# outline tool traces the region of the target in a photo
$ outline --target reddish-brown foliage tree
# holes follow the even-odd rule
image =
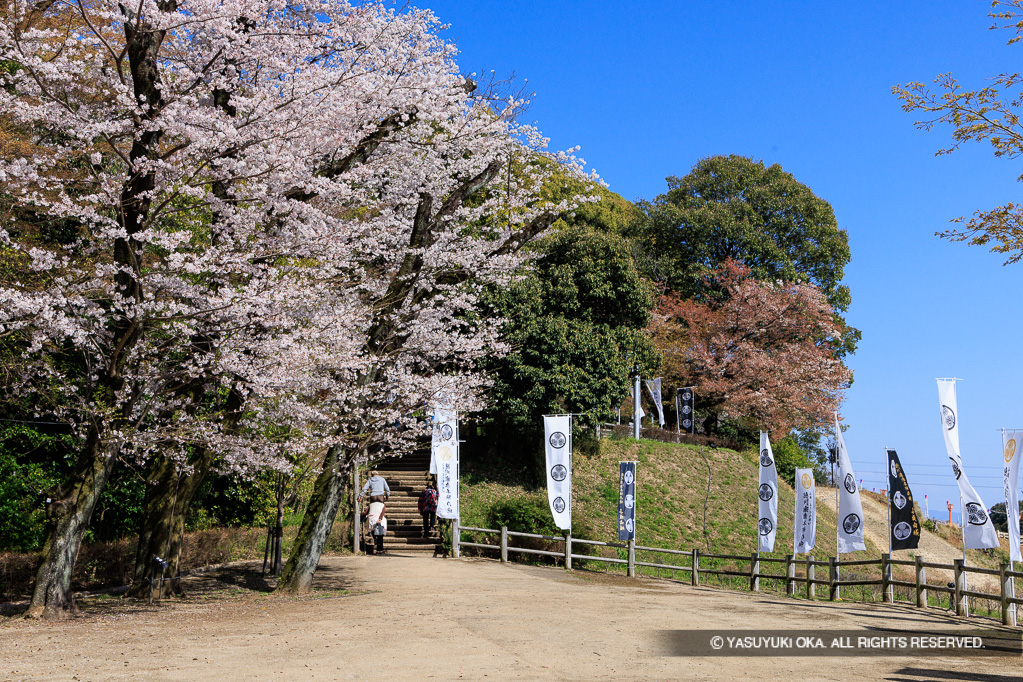
[[[671,293],[663,295],[648,330],[663,359],[662,374],[670,384],[695,386],[699,402],[698,410],[707,415],[704,429],[713,434],[721,418],[738,419],[749,426],[769,430],[780,437],[792,429],[806,429],[827,425],[841,402],[853,373],[837,358],[843,331],[821,290],[812,284],[755,281],[750,275],[750,269],[729,259],[708,276],[708,288],[717,294],[703,301],[683,300]]]

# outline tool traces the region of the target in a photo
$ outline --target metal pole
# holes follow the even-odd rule
[[[675,400],[676,406],[677,428],[677,433],[679,436],[681,432],[680,427],[681,417],[680,406],[680,402],[678,389],[676,389],[676,393]]]
[[[633,434],[635,439],[640,439],[640,404],[641,394],[640,377],[637,369],[634,379],[634,387]]]
[[[840,536],[839,538],[841,520],[840,509],[840,499],[839,494],[838,483],[836,480],[836,555],[831,567],[832,571],[832,580],[836,582],[839,578],[840,550],[839,552],[840,542]],[[831,601],[840,598],[840,588],[837,584],[833,584],[831,590]],[[837,458],[837,445],[836,443],[836,460]],[[841,476],[841,469],[839,466],[839,473]]]
[[[840,531],[842,519],[840,512],[840,502],[839,483],[836,479],[835,483],[836,495],[836,555],[830,568],[831,580],[833,581],[830,598],[832,601],[840,597],[840,591],[838,586],[833,583],[839,579],[838,575],[840,559]],[[840,426],[837,420],[837,412],[834,413],[836,423],[835,452],[835,459],[839,466],[839,476],[842,475],[840,459]]]
[[[885,447],[885,470],[888,481],[886,498],[888,547],[888,553],[882,557],[882,579],[884,583],[884,598],[889,603],[894,603],[894,586],[890,584],[891,574],[891,565],[887,562],[890,560],[892,552],[892,521],[891,517],[892,481],[890,474],[890,469],[891,463],[887,447]]]
[[[888,482],[886,500],[886,504],[888,523],[887,533],[888,535],[888,554],[891,555],[892,551],[891,511],[891,497],[892,493],[891,488],[891,478],[889,474],[891,465],[890,458],[887,447],[885,447],[885,471],[888,478]]]

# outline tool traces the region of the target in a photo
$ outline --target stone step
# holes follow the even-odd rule
[[[399,546],[403,547],[434,546],[439,544],[439,538],[407,537],[400,537],[389,535],[384,538],[384,546]],[[369,543],[368,537],[365,542]]]
[[[383,475],[387,472],[415,472],[428,473],[429,465],[429,458],[425,458],[420,460],[399,460],[382,465],[376,469]],[[359,476],[367,476],[372,469],[362,469]]]
[[[405,556],[409,555],[429,557],[440,556],[444,555],[443,549],[438,546],[425,546],[421,547],[385,547],[385,556],[388,554],[400,556]]]
[[[390,520],[388,522],[388,533],[393,533],[403,535],[415,533],[421,533],[422,525],[421,520],[417,519],[415,522],[409,521],[403,524],[395,523]]]
[[[387,518],[389,531],[398,529],[411,528],[421,528],[422,524],[422,519],[418,516],[414,518],[409,517],[405,518]]]

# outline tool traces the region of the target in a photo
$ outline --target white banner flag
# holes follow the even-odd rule
[[[983,501],[970,483],[963,469],[962,464],[958,431],[959,427],[955,379],[937,379],[942,428],[948,454],[959,488],[962,501],[962,522],[965,548],[972,549],[995,548],[999,546],[997,533],[988,515]]]
[[[449,444],[453,441],[458,441],[454,438],[457,428],[457,415],[456,411],[435,407],[432,422],[432,437],[429,473],[437,475],[437,460],[438,448],[444,444]]]
[[[571,416],[544,416],[545,444],[548,491],[549,503],[556,526],[563,530],[571,530],[571,457],[572,451],[571,428]]]
[[[1010,561],[1022,561],[1019,516],[1019,473],[1020,451],[1023,444],[1023,431],[1003,431],[1004,483],[1005,500],[1008,530],[1010,542]]]
[[[812,468],[795,468],[795,519],[794,554],[807,553],[814,549],[816,530],[816,511],[815,482]]]
[[[778,486],[777,471],[767,431],[760,431],[760,458],[758,495],[759,501],[758,509],[759,513],[758,524],[759,541],[758,552],[773,552],[777,529],[777,508]]]
[[[457,411],[437,409],[434,414],[432,440],[430,472],[437,474],[438,503],[437,512],[438,518],[455,519],[459,518],[459,501],[458,492],[459,470],[459,451]]]
[[[665,424],[662,401],[661,378],[646,380],[646,386],[653,402],[658,415],[659,425],[663,428]]]
[[[838,448],[839,468],[839,478],[838,482],[839,494],[838,525],[838,553],[849,553],[854,551],[865,550],[863,512],[857,482],[836,415],[835,420],[835,436]]]

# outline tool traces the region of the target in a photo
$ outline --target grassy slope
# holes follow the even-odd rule
[[[631,439],[607,440],[574,455],[574,535],[588,539],[617,542],[618,461],[638,460],[637,545],[654,547],[748,556],[756,547],[758,462],[756,450],[744,452]],[[546,510],[546,489],[520,485],[506,480],[500,483],[487,478],[485,472],[468,472],[462,482],[462,523],[469,526],[486,526],[489,506],[504,500],[531,498]],[[866,492],[863,499],[868,526],[867,551],[841,555],[844,560],[877,559],[886,548],[884,497]],[[835,555],[836,541],[833,488],[818,488],[817,543],[812,555],[818,561]],[[792,551],[794,516],[794,490],[788,481],[779,481],[779,529],[773,554],[761,555],[780,559]],[[939,527],[937,535],[925,530],[920,546],[929,561],[951,559],[935,555],[935,547],[958,544],[958,531]],[[1001,549],[990,554],[969,550],[969,565],[995,567],[1007,558],[1007,540]],[[878,586],[843,588],[846,598],[877,601],[882,598]],[[690,562],[685,558],[637,552],[637,560],[686,566]],[[702,559],[701,566],[748,571],[749,561]],[[878,567],[851,567],[842,569],[843,579],[878,578]],[[745,579],[707,575],[701,581],[746,590]],[[971,600],[974,613],[996,614],[998,604],[984,600]],[[760,589],[777,593],[784,590],[781,581],[762,581]],[[776,575],[784,573],[783,565],[764,563],[761,572]],[[975,574],[970,579],[972,588],[997,590]],[[599,555],[625,558],[625,551],[601,547]],[[912,568],[895,567],[896,578],[912,580]],[[931,571],[930,581],[944,582],[952,577],[940,571]],[[931,592],[932,605],[948,606],[948,598]],[[618,570],[622,567],[590,563],[587,568]],[[898,588],[901,600],[912,600],[912,595],[904,588]],[[817,577],[827,579],[827,568],[817,568]],[[818,588],[818,598],[827,598],[827,590]],[[909,559],[915,552],[898,553],[901,559]],[[804,574],[802,565],[796,565],[797,577]],[[657,569],[641,569],[645,573],[654,573]],[[688,580],[687,573],[673,575]]]
[[[602,440],[592,454],[574,453],[574,521],[588,539],[617,542],[618,461],[637,460],[637,545],[688,550],[694,547],[717,553],[748,554],[755,549],[757,512],[757,465],[754,450],[746,453],[644,440]],[[547,500],[544,489],[529,489],[520,485],[498,483],[470,475],[461,485],[463,525],[477,526],[485,524],[487,507],[496,501],[524,496]],[[794,506],[794,493],[790,482],[781,481],[779,495],[779,529],[773,556],[782,557],[792,551]],[[816,557],[825,558],[835,554],[835,513],[819,504]],[[869,555],[876,557],[881,550],[868,542]]]

